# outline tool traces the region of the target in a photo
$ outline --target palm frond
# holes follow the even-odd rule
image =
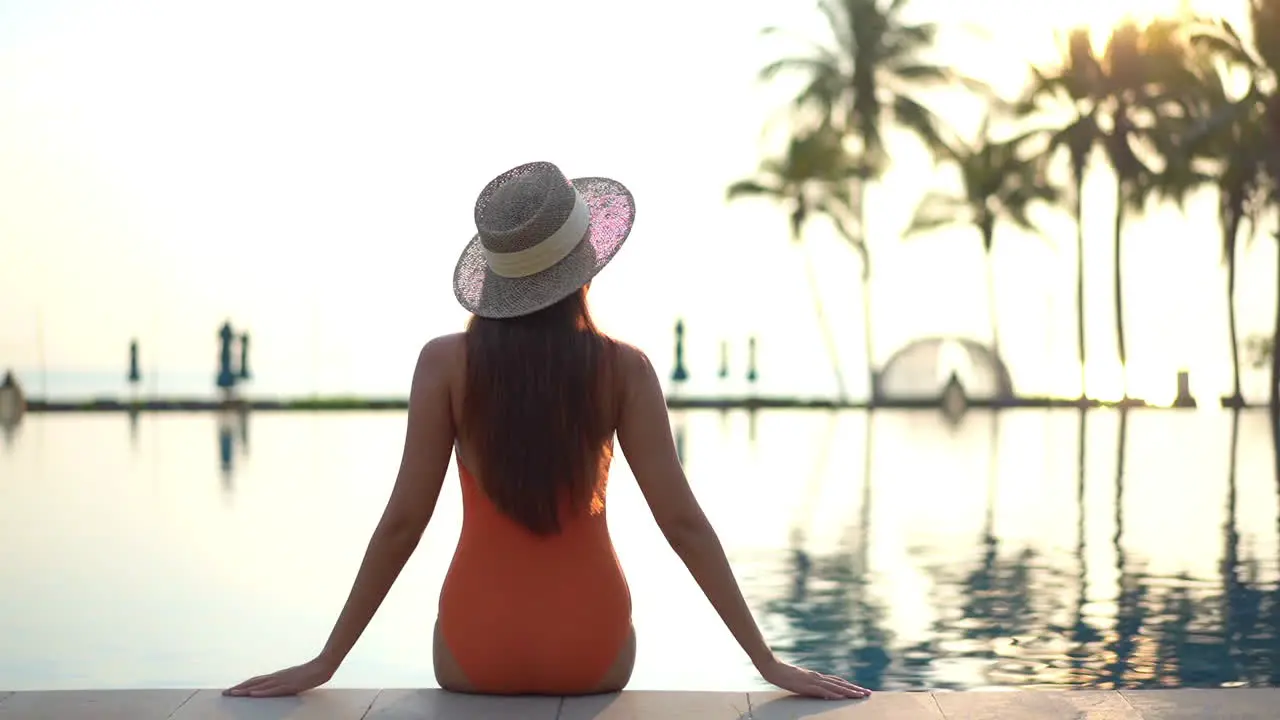
[[[1190,41],[1194,47],[1212,56],[1219,57],[1233,65],[1241,67],[1253,67],[1259,64],[1248,49],[1230,39],[1214,33],[1198,32],[1191,36]]]
[[[970,78],[962,77],[944,65],[923,59],[936,42],[938,27],[935,23],[912,23],[903,16],[906,0],[817,0],[818,11],[822,14],[830,34],[820,49],[798,57],[783,58],[768,64],[760,72],[761,80],[771,80],[786,74],[803,76],[803,85],[791,101],[792,112],[820,117],[817,122],[835,127],[859,143],[863,169],[877,177],[888,163],[888,154],[883,144],[884,126],[891,121],[917,135],[934,152],[941,149],[941,121],[909,94],[926,87],[959,84],[978,92],[988,93],[986,86]],[[770,34],[781,32],[776,28],[767,29]]]
[[[778,198],[782,196],[782,189],[774,185],[769,185],[756,180],[741,180],[730,185],[726,191],[726,199],[731,201],[742,198],[753,197],[763,197]]]
[[[908,227],[904,233],[904,237],[910,238],[956,224],[972,223],[970,206],[966,201],[953,195],[930,190],[918,206]]]
[[[1062,149],[1066,150],[1072,162],[1073,174],[1083,171],[1094,148],[1101,144],[1105,136],[1094,113],[1078,115],[1072,122],[1052,132],[1048,139],[1048,148],[1051,153]]]
[[[818,0],[817,7],[824,16],[835,40],[838,48],[847,49],[853,46],[852,30],[849,20],[849,14],[841,0]]]
[[[892,99],[892,108],[893,118],[904,127],[920,138],[935,157],[944,153],[947,145],[943,136],[941,121],[932,111],[909,95],[897,94]]]
[[[776,79],[779,75],[789,72],[820,74],[838,73],[838,67],[833,66],[832,58],[819,55],[807,57],[785,57],[767,64],[759,71],[759,80],[766,82]]]
[[[1274,0],[1250,0],[1250,23],[1253,33],[1253,47],[1262,63],[1273,75],[1280,75],[1280,4]]]
[[[1258,335],[1250,338],[1246,341],[1251,357],[1251,365],[1257,369],[1261,369],[1265,367],[1270,360],[1273,353],[1276,352],[1275,343],[1275,339]]]
[[[989,102],[999,101],[990,85],[980,80],[965,75],[945,66],[921,62],[914,56],[908,56],[901,62],[887,63],[885,75],[887,80],[900,87],[903,92],[913,89],[946,86],[959,86]]]
[[[955,79],[956,73],[949,69],[941,66],[918,62],[912,59],[906,64],[891,67],[892,75],[907,81],[941,85],[951,83]]]

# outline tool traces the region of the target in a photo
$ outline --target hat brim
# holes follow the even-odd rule
[[[464,249],[455,268],[454,279],[455,297],[464,308],[475,315],[488,318],[509,318],[530,314],[550,306],[577,291],[593,279],[613,258],[625,242],[634,223],[635,205],[633,195],[620,183],[609,178],[590,177],[570,180],[588,206],[590,217],[589,228],[582,242],[562,260],[547,270],[526,277],[510,278],[493,273],[487,265],[479,236],[474,236]]]

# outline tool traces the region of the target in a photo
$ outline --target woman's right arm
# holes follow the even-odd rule
[[[640,350],[623,346],[623,382],[618,432],[620,446],[660,529],[731,633],[766,680],[796,694],[833,699],[866,697],[870,692],[842,679],[797,668],[777,660],[765,641],[742,595],[719,539],[699,505],[684,474],[674,446],[666,402],[658,377],[647,357]]]

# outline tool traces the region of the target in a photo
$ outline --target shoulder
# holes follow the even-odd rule
[[[465,333],[453,333],[436,337],[425,343],[419,352],[415,370],[415,383],[448,383],[460,373],[465,366]]]
[[[626,369],[640,369],[650,365],[649,359],[645,353],[637,347],[629,343],[615,339],[610,339],[616,350],[616,356],[620,364]]]
[[[646,353],[637,347],[625,342],[613,340],[616,351],[619,378],[623,383],[623,388],[628,388],[645,381],[655,373],[653,366]]]
[[[434,363],[447,362],[455,362],[464,358],[465,350],[465,333],[458,332],[435,337],[424,344],[419,355],[419,361],[425,360]]]

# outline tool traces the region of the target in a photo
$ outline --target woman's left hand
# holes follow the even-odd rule
[[[331,679],[336,670],[332,665],[317,658],[305,663],[269,674],[251,678],[231,688],[224,690],[223,695],[230,696],[262,698],[295,695],[322,685]]]

